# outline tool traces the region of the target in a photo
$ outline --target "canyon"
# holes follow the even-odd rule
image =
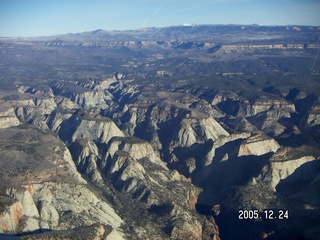
[[[0,152],[0,236],[16,236],[23,239],[213,239],[315,239],[319,238],[320,180],[320,94],[319,27],[285,27],[198,25],[108,32],[103,30],[74,34],[34,38],[0,39]],[[267,209],[289,210],[289,219],[239,219],[239,209],[263,211]]]

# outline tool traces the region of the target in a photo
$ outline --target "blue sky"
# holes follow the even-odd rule
[[[307,25],[320,26],[320,0],[115,0],[111,1],[107,0],[0,0],[0,36],[44,36],[48,35],[91,31],[96,29],[117,30],[135,29],[154,26],[159,27],[178,25],[183,23],[202,24],[249,24],[272,25]]]

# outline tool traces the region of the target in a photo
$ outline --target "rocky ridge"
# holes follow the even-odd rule
[[[2,206],[1,220],[1,231],[7,233],[18,233],[36,231],[40,229],[48,229],[57,230],[83,226],[84,222],[89,225],[95,223],[97,220],[102,223],[107,224],[115,228],[119,228],[123,221],[108,204],[97,197],[93,192],[88,189],[86,180],[83,179],[77,170],[69,151],[61,141],[53,136],[40,130],[27,127],[26,129],[12,128],[2,130],[1,134],[7,136],[2,138],[1,148],[2,156],[5,161],[2,161],[2,173],[1,182],[6,184],[1,186],[1,196],[8,196],[11,200]],[[11,142],[11,149],[7,149],[10,142]],[[16,177],[11,178],[12,174]]]
[[[6,206],[1,219],[2,232],[9,233],[20,233],[42,229],[64,230],[81,226],[88,226],[95,223],[106,224],[117,230],[124,237],[128,230],[124,227],[131,216],[122,219],[115,213],[110,204],[96,197],[94,193],[86,186],[87,182],[80,176],[77,170],[98,187],[105,188],[106,181],[110,181],[112,190],[107,191],[119,191],[133,200],[142,204],[141,211],[149,212],[153,217],[162,215],[158,222],[166,231],[153,228],[147,223],[149,227],[145,229],[141,226],[134,231],[136,235],[142,237],[151,233],[163,239],[166,233],[174,239],[202,238],[202,220],[195,210],[195,206],[200,189],[193,186],[188,179],[181,175],[176,171],[169,170],[166,165],[159,157],[148,142],[134,137],[125,137],[121,130],[108,118],[98,115],[92,107],[85,111],[80,109],[78,103],[70,96],[69,100],[60,96],[37,96],[37,91],[30,91],[34,94],[25,93],[21,99],[4,102],[13,108],[17,105],[15,113],[22,124],[27,122],[46,131],[54,131],[64,143],[59,142],[59,146],[66,149],[63,156],[56,156],[55,152],[51,153],[45,150],[47,158],[67,159],[71,166],[65,167],[67,172],[72,171],[72,175],[76,174],[77,178],[69,177],[62,181],[57,179],[62,173],[55,175],[58,170],[48,170],[43,174],[38,173],[36,168],[34,174],[13,185],[8,182],[8,187],[3,194],[16,201],[11,205]],[[42,138],[40,130],[29,130],[29,126],[25,125],[26,131],[32,131],[21,139],[21,143],[28,142],[32,135],[37,134]],[[32,149],[26,152],[28,158],[33,158],[33,153],[39,159],[37,152]],[[25,109],[31,109],[31,114],[18,110],[21,108],[17,101],[21,101]],[[4,132],[19,131],[4,124]],[[26,151],[20,147],[19,142],[15,142],[19,151]],[[214,228],[205,231],[212,231],[218,236],[218,231]],[[39,104],[43,98],[47,99],[45,104]],[[115,204],[125,204],[118,199]],[[51,142],[53,148],[58,139]],[[39,145],[42,151],[46,147]],[[168,209],[164,213],[159,209]],[[208,132],[210,138],[212,133]],[[47,103],[52,103],[49,107]],[[73,108],[78,105],[78,109]],[[88,98],[92,97],[84,95]]]
[[[203,107],[190,108],[187,102],[180,103],[167,101],[163,103],[126,104],[119,112],[115,111],[108,118],[97,111],[97,106],[91,96],[79,94],[83,100],[79,102],[77,96],[64,94],[63,87],[60,95],[38,97],[37,90],[27,90],[23,99],[4,101],[8,108],[1,114],[13,116],[21,122],[28,122],[40,128],[56,132],[69,148],[74,162],[79,172],[92,182],[101,187],[105,186],[107,178],[113,188],[137,202],[143,203],[151,214],[164,214],[156,209],[167,209],[162,219],[163,229],[170,227],[170,237],[177,238],[190,234],[195,238],[201,238],[203,229],[201,221],[194,211],[199,204],[214,205],[217,198],[212,196],[218,186],[227,188],[241,179],[242,173],[250,163],[252,173],[246,176],[248,187],[262,184],[269,192],[266,198],[254,203],[249,203],[242,199],[242,204],[253,207],[270,206],[265,202],[272,192],[276,192],[279,184],[301,166],[313,161],[317,161],[317,157],[306,156],[288,161],[289,165],[285,166],[286,162],[274,161],[282,150],[275,140],[261,133],[254,135],[245,132],[229,134],[212,116],[199,110]],[[72,186],[65,184],[32,182],[22,186],[23,191],[8,187],[6,194],[17,200],[2,215],[2,232],[23,232],[46,228],[57,230],[81,226],[85,220],[87,226],[96,222],[110,225],[115,228],[121,227],[124,221],[114,213],[112,208],[99,199],[84,185],[86,181],[80,180],[81,184]],[[133,88],[122,83],[102,81],[99,85],[84,85],[80,87],[97,90],[112,97],[103,101],[119,100],[112,105],[121,104],[122,96],[127,94],[126,87]],[[291,104],[264,101],[257,110],[257,100],[251,105],[247,101],[252,118],[263,112],[272,112],[277,108],[284,111],[295,112],[295,107]],[[221,181],[224,171],[230,171],[229,166],[235,159],[243,159],[236,164],[242,170],[231,178]],[[147,231],[137,230],[135,234],[142,237],[146,234],[160,234],[149,226]],[[166,164],[158,157],[162,157],[171,166],[192,179],[188,179],[175,171],[169,170]],[[211,106],[217,106],[222,111],[226,111],[218,104],[229,99],[220,98],[219,102],[214,100]],[[110,118],[116,117],[127,136],[123,133]],[[71,212],[70,216],[61,218],[59,212]],[[200,194],[201,190],[191,185],[191,181],[205,190]],[[98,204],[99,215],[92,203]],[[61,203],[59,199],[68,199],[68,203]],[[83,220],[75,220],[80,212]],[[220,179],[218,185],[212,184],[215,179]],[[68,149],[66,159],[72,159]],[[261,160],[253,160],[252,156],[258,156]],[[168,188],[175,195],[167,195]],[[141,131],[143,127],[147,130],[141,136]],[[85,205],[82,201],[89,201],[91,205]],[[3,124],[5,130],[12,126]],[[58,197],[62,190],[65,197]],[[15,222],[15,225],[5,225],[9,222]],[[90,216],[95,216],[95,221],[90,220]],[[83,102],[94,102],[83,106]],[[105,214],[101,215],[101,209],[105,209]],[[212,230],[217,235],[216,226]],[[256,125],[258,121],[249,120]],[[229,206],[227,200],[223,206]],[[119,220],[107,220],[111,217]],[[208,181],[212,175],[217,176]],[[86,216],[83,211],[90,212]],[[99,101],[99,108],[103,107]],[[184,211],[189,208],[190,213]],[[244,188],[238,191],[245,192]],[[136,135],[147,140],[140,139]],[[140,101],[139,96],[136,101]],[[76,171],[74,166],[72,171]]]
[[[232,36],[225,32],[219,35],[221,43],[211,41],[217,37],[214,32],[221,27],[192,26],[187,28],[149,29],[145,35],[133,31],[129,35],[134,38],[138,36],[148,38],[158,30],[167,41],[146,39],[139,41],[134,40],[114,41],[100,40],[91,45],[90,39],[107,33],[100,31],[81,36],[89,39],[76,41],[51,39],[5,43],[1,42],[2,55],[7,62],[15,62],[31,72],[11,72],[1,65],[8,79],[2,77],[1,81],[11,81],[17,90],[0,91],[1,164],[1,231],[8,233],[36,232],[32,237],[69,236],[82,228],[94,233],[91,237],[104,238],[145,239],[151,236],[155,239],[209,239],[250,237],[245,229],[253,229],[257,240],[266,236],[283,239],[299,239],[317,235],[319,207],[319,121],[318,66],[315,56],[319,32],[318,28],[267,28],[228,26],[236,31]],[[289,209],[290,221],[283,222],[249,221],[233,221],[231,226],[225,219],[238,219],[237,212],[241,209]],[[22,62],[27,57],[43,60],[33,81],[33,70]],[[257,40],[240,42],[253,30],[257,31]],[[172,29],[179,39],[168,40]],[[202,35],[201,42],[193,39],[195,33]],[[266,40],[270,33],[275,39]],[[209,37],[203,33],[212,31]],[[38,233],[47,229],[54,231]]]

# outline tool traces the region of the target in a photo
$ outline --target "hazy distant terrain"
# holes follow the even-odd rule
[[[319,239],[320,175],[320,27],[284,26],[196,25],[109,32],[101,30],[81,33],[35,38],[0,38],[0,133],[1,137],[0,232],[7,234],[32,234],[34,238],[67,237],[75,235],[74,229],[88,230],[83,239],[148,239]],[[239,219],[239,210],[259,211],[258,219]],[[267,219],[263,210],[273,210],[274,219]],[[279,210],[287,214],[279,220]]]

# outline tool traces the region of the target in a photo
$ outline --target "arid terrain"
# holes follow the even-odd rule
[[[23,239],[287,239],[320,239],[320,27],[296,26],[282,26],[196,25],[161,28],[150,28],[128,31],[97,31],[37,38],[0,38],[0,238],[13,235]],[[252,215],[240,215],[243,210]]]

